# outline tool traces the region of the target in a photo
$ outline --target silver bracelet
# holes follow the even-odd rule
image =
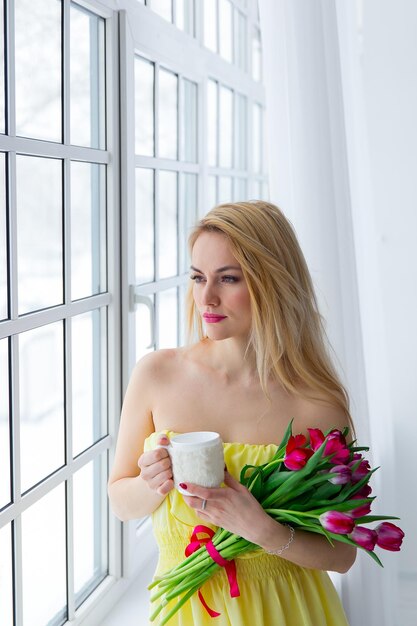
[[[290,537],[287,543],[279,548],[274,550],[266,550],[267,553],[270,554],[279,556],[280,555],[286,550],[289,548],[294,539],[295,532],[293,527],[291,525],[284,523],[283,525],[289,528],[290,532]]]

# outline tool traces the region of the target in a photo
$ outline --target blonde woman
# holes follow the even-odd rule
[[[109,496],[115,513],[122,521],[153,514],[153,527],[160,551],[157,573],[165,571],[184,559],[184,550],[194,526],[203,523],[224,528],[264,548],[236,559],[240,596],[231,599],[225,572],[219,571],[203,587],[205,602],[222,614],[213,621],[195,594],[170,621],[171,626],[340,626],[347,626],[345,614],[326,571],[346,572],[355,561],[355,547],[338,542],[332,547],[324,537],[279,524],[267,515],[249,491],[237,481],[242,465],[264,463],[273,455],[290,419],[294,417],[293,432],[308,435],[307,428],[331,429],[351,425],[347,395],[333,367],[326,348],[325,337],[309,272],[291,225],[278,208],[266,202],[256,201],[219,205],[200,220],[190,235],[191,266],[188,312],[190,337],[197,332],[199,339],[182,348],[156,351],[137,362],[124,401],[114,466],[109,481]],[[155,445],[166,444],[171,433],[209,430],[221,433],[227,467],[223,488],[210,490],[187,483],[187,497],[173,489],[171,462],[166,450]],[[171,608],[170,604],[159,616],[159,620]]]

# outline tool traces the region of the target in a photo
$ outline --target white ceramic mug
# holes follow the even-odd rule
[[[168,452],[171,458],[175,489],[187,496],[188,492],[180,487],[180,483],[191,483],[206,487],[219,487],[224,479],[224,457],[223,444],[220,436],[217,432],[203,431],[191,432],[175,435],[170,438],[170,444],[166,446],[160,445],[156,447],[164,447]]]

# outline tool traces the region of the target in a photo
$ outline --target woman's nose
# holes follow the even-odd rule
[[[202,303],[205,305],[219,305],[219,297],[216,290],[215,286],[209,283],[206,283],[202,292]]]

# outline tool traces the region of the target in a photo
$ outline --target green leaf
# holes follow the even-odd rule
[[[401,519],[399,517],[383,515],[368,515],[366,516],[360,517],[355,519],[355,523],[358,524],[362,524],[385,520],[397,520]]]

